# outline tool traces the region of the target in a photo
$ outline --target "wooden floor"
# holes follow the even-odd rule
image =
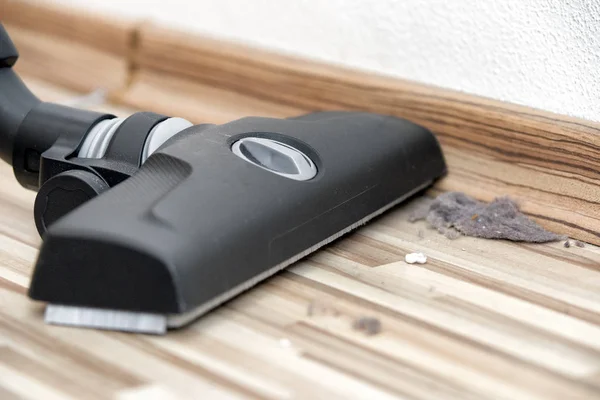
[[[42,322],[43,305],[33,303],[25,296],[39,241],[31,216],[34,194],[18,187],[8,166],[0,166],[0,399],[85,399],[106,398],[129,399],[310,398],[507,399],[600,399],[600,248],[593,246],[564,248],[562,244],[530,245],[466,238],[450,240],[421,224],[406,221],[417,201],[393,210],[383,217],[290,268],[182,330],[160,337],[49,326]],[[41,82],[28,80],[33,89],[46,100],[58,101],[74,95]],[[382,332],[370,335],[352,328],[354,320],[364,317],[378,318]],[[426,265],[408,265],[403,260],[406,252],[420,251],[430,257]]]

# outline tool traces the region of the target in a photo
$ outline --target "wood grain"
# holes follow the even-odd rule
[[[0,19],[3,23],[7,23],[37,32],[39,37],[48,36],[63,39],[72,43],[76,42],[84,46],[88,46],[104,52],[126,57],[130,52],[132,37],[136,27],[136,21],[132,19],[127,19],[115,14],[101,16],[81,8],[66,7],[50,3],[31,0],[0,0]]]
[[[90,91],[98,89],[103,89],[113,92],[121,90],[129,79],[128,62],[124,57],[95,48],[78,41],[50,35],[42,35],[38,32],[24,28],[11,22],[4,24],[20,53],[20,57],[14,69],[19,73],[40,78],[78,91]]]
[[[229,399],[336,398],[393,399],[592,399],[600,397],[600,247],[592,246],[564,248],[561,243],[530,245],[470,238],[448,239],[421,223],[408,223],[408,216],[421,198],[399,207],[231,301],[186,328],[161,337],[50,326],[42,322],[43,305],[28,300],[26,293],[39,242],[31,216],[34,194],[19,187],[7,165],[0,166],[0,398],[49,399],[175,399],[194,398]],[[32,78],[25,81],[48,101],[64,101],[76,94]],[[371,336],[352,329],[354,319],[367,316],[380,319],[382,332]],[[406,252],[421,251],[430,257],[426,265],[408,265],[403,260]],[[133,111],[110,106],[119,115]],[[224,117],[218,111],[207,119]]]
[[[260,116],[285,117],[302,114],[305,110],[289,105],[284,105],[264,100],[201,83],[187,80],[163,73],[154,71],[140,70],[133,77],[131,86],[125,91],[120,99],[123,103],[132,105],[140,109],[153,111],[185,118],[196,123],[225,123],[233,120],[252,115]]]
[[[100,16],[87,12],[83,9],[70,8],[43,2],[16,0],[0,0],[0,19],[5,26],[20,53],[20,58],[15,69],[19,72],[53,82],[65,87],[80,91],[89,91],[102,88],[111,94],[122,89],[127,85],[130,74],[132,49],[135,45],[137,29],[137,21],[114,16]]]

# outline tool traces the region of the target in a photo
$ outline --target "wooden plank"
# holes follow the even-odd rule
[[[0,364],[15,371],[22,371],[26,373],[28,379],[34,383],[39,382],[48,387],[57,388],[63,393],[74,399],[79,398],[84,392],[87,399],[101,399],[103,393],[114,393],[130,386],[128,383],[122,384],[120,383],[115,386],[109,384],[109,387],[103,387],[99,385],[92,386],[90,380],[86,379],[84,371],[80,371],[77,376],[66,374],[57,368],[59,364],[55,362],[49,363],[47,366],[44,361],[36,360],[34,356],[27,355],[16,349],[14,345],[10,347],[0,347]],[[96,374],[95,379],[97,382],[103,376]],[[103,384],[106,385],[107,381]]]
[[[547,228],[600,245],[600,124],[447,90],[271,53],[248,47],[197,36],[191,40],[189,34],[147,24],[141,27],[136,62],[141,71],[154,71],[203,85],[209,85],[266,101],[307,110],[339,109],[362,110],[399,116],[426,126],[438,135],[448,155],[449,166],[453,174],[439,186],[441,190],[462,190],[481,199],[490,200],[493,196],[510,195],[521,201],[523,209]],[[125,97],[129,104],[138,105],[142,100],[142,96]],[[188,99],[181,97],[181,103],[186,103]]]

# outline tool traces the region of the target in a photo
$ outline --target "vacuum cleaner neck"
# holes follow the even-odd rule
[[[114,115],[89,111],[41,101],[30,91],[12,68],[17,61],[18,53],[6,30],[0,22],[0,158],[13,166],[15,176],[21,185],[36,192],[44,182],[62,170],[51,165],[47,169],[42,168],[44,154],[52,148],[66,150],[60,156],[61,160],[70,157],[79,147],[88,132],[101,121],[108,119],[115,119]],[[78,168],[70,165],[65,169]]]
[[[188,121],[154,113],[140,112],[125,118],[118,118],[113,114],[102,113],[41,101],[31,92],[12,69],[18,58],[18,53],[6,30],[0,22],[0,158],[12,165],[16,179],[24,187],[38,192],[34,208],[34,218],[39,231],[42,236],[49,225],[76,207],[133,175],[151,154],[175,135],[193,125]]]

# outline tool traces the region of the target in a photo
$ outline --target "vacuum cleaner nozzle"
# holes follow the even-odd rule
[[[1,100],[8,95],[0,90],[0,136],[3,158],[11,161],[20,184],[38,191],[33,214],[43,240],[28,292],[32,299],[47,302],[46,321],[50,323],[159,334],[184,325],[420,191],[447,172],[440,145],[430,131],[409,121],[389,116],[358,112],[319,112],[288,119],[249,117],[221,125],[194,125],[185,120],[152,113],[137,113],[124,118],[41,102],[30,94],[10,69],[12,52],[1,51],[0,88],[10,89],[23,99],[18,109]],[[0,40],[10,40],[2,28]]]
[[[176,135],[160,148],[129,178],[91,200],[85,202],[53,223],[45,234],[30,288],[30,297],[62,306],[48,309],[48,322],[96,326],[102,321],[103,327],[144,330],[162,332],[165,327],[179,327],[245,290],[304,256],[360,225],[430,184],[446,171],[440,148],[434,136],[424,128],[396,118],[366,113],[324,112],[293,119],[246,118],[219,126],[193,126]],[[91,313],[82,309],[62,307],[69,306],[119,311]],[[144,321],[154,321],[150,330]]]

